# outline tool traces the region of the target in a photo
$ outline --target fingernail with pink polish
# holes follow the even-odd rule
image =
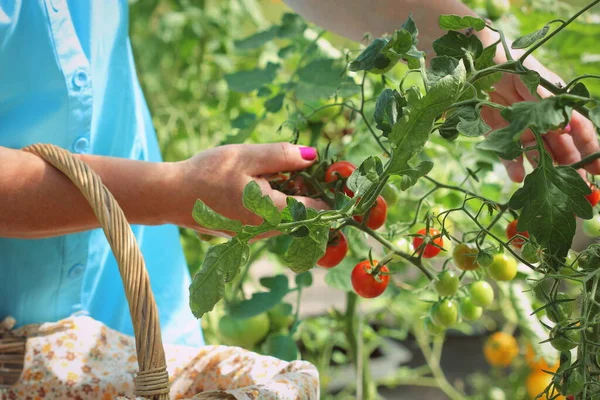
[[[571,127],[570,123],[566,125],[564,129],[564,130],[566,133],[570,133],[572,128]]]
[[[305,160],[310,160],[308,161],[314,160],[317,156],[317,152],[315,148],[311,147],[301,147],[300,149],[301,157]]]

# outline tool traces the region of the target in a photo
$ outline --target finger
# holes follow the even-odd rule
[[[580,160],[581,156],[578,150],[575,146],[572,136],[558,131],[552,131],[544,135],[544,139],[553,155],[556,162],[561,165],[566,165],[574,163]]]
[[[322,200],[308,197],[300,196],[289,196],[279,191],[272,189],[269,184],[265,179],[257,179],[255,180],[261,188],[263,195],[268,195],[271,199],[276,207],[277,207],[281,210],[287,206],[287,198],[291,197],[303,204],[307,207],[312,208],[319,210],[327,210],[331,208]]]
[[[600,149],[595,128],[589,120],[577,112],[574,112],[570,124],[571,129],[569,133],[573,140],[574,144],[578,150],[582,158],[590,155],[599,151]],[[584,167],[587,171],[593,174],[600,174],[600,159],[588,164]]]
[[[315,148],[295,145],[285,142],[265,144],[249,144],[240,146],[240,155],[242,163],[247,166],[246,172],[252,175],[259,175],[278,172],[300,170],[311,166],[317,159],[317,152]]]
[[[523,157],[519,156],[516,160],[508,160],[500,159],[505,168],[510,178],[513,182],[520,183],[522,182],[525,176],[525,172],[523,164]]]

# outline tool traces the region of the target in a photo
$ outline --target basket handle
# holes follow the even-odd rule
[[[22,149],[40,157],[67,176],[79,189],[91,206],[100,223],[116,259],[123,282],[133,324],[139,371],[135,379],[135,395],[153,400],[165,400],[169,398],[169,380],[161,334],[157,306],[151,288],[144,260],[130,226],[122,210],[112,195],[103,184],[99,176],[84,162],[76,158],[66,150],[51,144],[35,144]]]

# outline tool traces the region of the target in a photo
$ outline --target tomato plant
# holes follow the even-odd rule
[[[388,285],[389,281],[388,268],[384,265],[377,272],[376,269],[377,261],[373,260],[373,264],[368,260],[358,263],[353,269],[351,278],[353,287],[357,294],[365,298],[372,298],[380,296],[384,292]]]
[[[513,280],[517,273],[517,263],[515,259],[505,254],[495,254],[492,263],[488,267],[488,272],[490,276],[494,279],[498,281],[508,281]]]
[[[431,318],[434,323],[435,324],[442,327],[448,328],[452,326],[457,322],[458,316],[458,308],[455,303],[451,300],[444,300],[440,302],[433,305],[431,309]]]
[[[240,319],[225,315],[220,319],[218,327],[221,340],[226,344],[248,348],[252,348],[262,340],[267,335],[270,326],[269,317],[264,313],[250,318]]]
[[[513,336],[503,332],[496,332],[488,338],[484,346],[484,355],[489,364],[493,366],[505,367],[509,366],[518,354],[519,350],[517,341]]]
[[[437,292],[440,296],[452,296],[458,291],[459,287],[459,279],[454,272],[447,270],[440,273],[437,278],[438,279],[435,284],[435,288]]]
[[[591,187],[592,193],[585,196],[588,201],[589,201],[591,206],[594,207],[600,202],[600,191],[596,186],[592,185]]]
[[[340,180],[344,181],[353,173],[356,168],[352,163],[345,161],[339,161],[335,162],[328,167],[325,173],[325,182],[330,183]],[[344,184],[343,189],[344,193],[350,197],[354,197],[354,193]]]
[[[517,248],[522,248],[524,241],[523,237],[528,239],[529,235],[528,232],[519,232],[517,229],[518,220],[512,220],[507,226],[506,231],[506,235],[512,245]]]
[[[474,270],[480,267],[477,261],[477,257],[479,252],[475,245],[467,243],[459,243],[454,249],[452,255],[455,265],[460,269],[466,271]]]
[[[341,231],[331,231],[334,233],[329,236],[331,237],[327,245],[327,248],[324,255],[317,261],[317,265],[326,268],[331,268],[336,266],[343,260],[347,253],[348,249],[348,242],[345,235]]]
[[[366,226],[371,229],[376,230],[382,227],[385,223],[387,216],[387,204],[383,196],[378,196],[375,203],[371,209],[367,211],[367,217]],[[363,215],[358,215],[353,218],[358,222],[362,223],[363,219]]]
[[[430,228],[428,232],[424,229],[418,230],[417,235],[413,239],[413,246],[417,252],[418,252],[425,258],[432,258],[437,256],[442,250],[444,243],[443,239],[440,232],[436,229]],[[425,244],[423,243],[428,242]]]

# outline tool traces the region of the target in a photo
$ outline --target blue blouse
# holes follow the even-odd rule
[[[86,153],[151,161],[161,161],[158,143],[146,103],[137,78],[128,33],[128,0],[0,0],[0,146],[17,149],[35,143],[52,143],[76,153]],[[132,335],[132,325],[122,283],[115,260],[102,231],[98,229],[75,234],[38,240],[0,239],[0,318],[9,315],[15,317],[20,325],[62,319],[76,312],[83,312],[117,330]],[[188,303],[188,289],[190,278],[176,226],[132,226],[145,259],[159,310],[164,342],[193,345],[203,345],[200,322],[192,316]]]

